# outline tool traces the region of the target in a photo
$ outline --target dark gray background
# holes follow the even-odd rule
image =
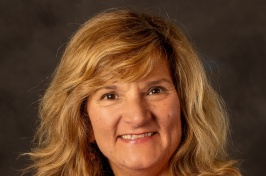
[[[223,97],[227,105],[230,114],[232,143],[230,149],[232,157],[240,159],[243,175],[254,176],[260,176],[265,175],[266,153],[265,136],[266,120],[265,83],[266,73],[265,69],[266,63],[266,2],[262,0],[253,1],[243,0],[192,0],[183,1],[173,0],[169,1],[157,0],[136,1],[122,0],[101,0],[97,1],[85,0],[7,0],[1,0],[0,5],[0,103],[0,175],[20,175],[16,170],[23,168],[28,161],[25,157],[18,158],[19,154],[29,151],[36,125],[38,106],[38,102],[51,79],[51,75],[57,64],[70,37],[84,21],[94,14],[106,9],[114,7],[133,7],[137,9],[148,9],[156,14],[169,17],[176,20],[176,24],[182,28],[195,46],[201,56],[217,90]]]

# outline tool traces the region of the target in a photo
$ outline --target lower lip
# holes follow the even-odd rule
[[[124,139],[120,137],[118,139],[121,141],[128,143],[136,144],[140,144],[148,141],[155,137],[155,135],[158,133],[155,133],[150,136],[146,136],[142,138],[132,139]]]

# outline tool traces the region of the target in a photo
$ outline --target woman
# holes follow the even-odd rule
[[[234,161],[228,159],[226,151],[226,144],[228,124],[225,112],[221,101],[208,82],[203,67],[196,54],[182,32],[167,20],[128,10],[117,10],[100,14],[85,23],[73,37],[68,45],[54,76],[53,80],[42,100],[40,111],[41,123],[37,134],[38,146],[29,154],[34,162],[31,167],[37,176],[50,175],[156,175],[176,175],[180,176],[191,175],[240,175]]]

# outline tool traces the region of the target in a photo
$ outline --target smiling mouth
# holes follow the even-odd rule
[[[155,132],[147,132],[149,133],[145,133],[137,135],[132,134],[131,136],[131,134],[123,135],[120,136],[122,139],[129,140],[139,139],[147,137],[149,137],[155,134]]]

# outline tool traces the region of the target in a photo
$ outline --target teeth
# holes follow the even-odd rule
[[[153,133],[151,132],[147,133],[146,133],[138,135],[122,135],[121,138],[124,139],[131,139],[132,140],[142,138],[149,136],[152,136]]]

